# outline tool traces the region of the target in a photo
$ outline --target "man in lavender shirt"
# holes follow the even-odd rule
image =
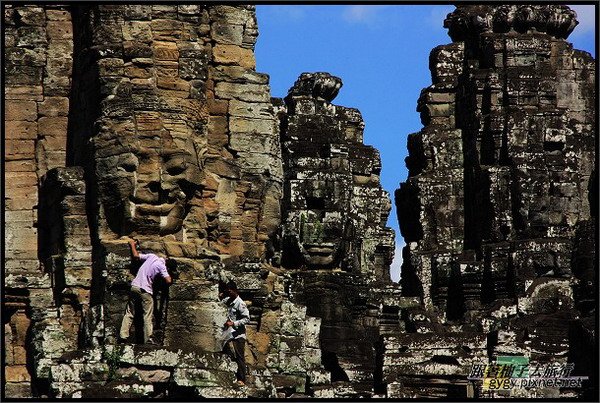
[[[130,239],[129,244],[132,255],[132,261],[140,260],[143,262],[131,284],[129,299],[120,329],[119,342],[125,342],[129,337],[130,328],[136,312],[136,308],[141,306],[143,314],[143,339],[144,343],[153,344],[157,343],[152,339],[153,327],[153,309],[154,305],[153,294],[153,283],[157,275],[161,275],[169,286],[172,282],[172,279],[167,269],[174,270],[176,265],[175,261],[171,259],[166,260],[154,254],[142,254],[138,252],[136,245],[136,241]]]

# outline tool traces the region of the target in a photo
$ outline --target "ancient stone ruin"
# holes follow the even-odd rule
[[[283,99],[271,98],[268,75],[255,71],[254,47],[258,33],[254,6],[149,4],[4,5],[5,244],[3,298],[4,356],[3,394],[9,398],[238,398],[483,397],[491,394],[467,376],[472,363],[489,363],[499,355],[523,355],[540,362],[573,362],[579,375],[590,375],[597,364],[596,324],[595,242],[598,196],[595,160],[595,60],[565,40],[578,22],[566,6],[460,6],[444,21],[453,43],[433,49],[430,60],[433,85],[423,90],[417,105],[425,128],[408,136],[408,179],[395,194],[404,247],[401,285],[389,280],[395,233],[385,225],[393,204],[380,182],[381,161],[377,149],[363,144],[364,123],[358,110],[333,104],[343,80],[326,73],[302,73]],[[155,333],[161,345],[115,342],[134,272],[127,240],[139,239],[142,249],[176,259],[179,268],[173,285],[155,292]],[[218,300],[219,284],[234,279],[250,311],[246,355],[249,371],[247,386],[235,385],[236,363],[221,353],[220,334],[227,310]],[[522,391],[524,397],[594,397],[599,392],[593,380],[578,389],[534,389]]]
[[[408,136],[408,179],[395,193],[401,232],[408,244],[403,250],[402,295],[419,297],[420,304],[403,312],[408,332],[390,337],[384,343],[393,360],[383,369],[398,387],[395,397],[481,395],[465,382],[466,364],[500,355],[523,355],[536,362],[563,361],[575,362],[575,368],[591,368],[590,358],[581,355],[581,349],[592,351],[594,309],[593,294],[595,214],[592,199],[599,196],[592,188],[595,156],[595,61],[588,53],[575,50],[565,39],[576,25],[574,12],[563,6],[487,6],[463,5],[450,14],[444,22],[454,43],[434,48],[429,59],[433,85],[423,90],[417,103],[424,129]],[[523,397],[558,397],[558,389],[529,390]],[[560,391],[560,397],[577,395],[581,390]]]
[[[394,234],[386,224],[391,205],[388,195],[381,187],[379,180],[381,165],[378,152],[372,147],[363,145],[363,133],[364,123],[358,110],[331,104],[341,86],[341,80],[326,73],[305,74],[300,76],[283,102],[277,100],[280,110],[282,152],[284,171],[284,190],[282,210],[282,267],[290,271],[292,299],[307,306],[307,314],[321,319],[320,343],[323,366],[331,373],[331,382],[350,381],[350,386],[346,385],[336,390],[335,397],[369,396],[373,389],[375,366],[375,352],[373,342],[379,335],[379,312],[382,301],[381,288],[390,285],[389,266],[393,258]]]

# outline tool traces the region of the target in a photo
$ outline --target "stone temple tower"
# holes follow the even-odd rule
[[[390,281],[389,268],[394,252],[394,233],[386,224],[392,205],[380,182],[381,161],[377,150],[363,143],[364,122],[358,109],[332,104],[343,82],[329,73],[302,73],[284,99],[271,98],[268,75],[257,71],[254,50],[259,31],[254,5],[151,3],[12,3],[3,3],[4,109],[4,223],[2,326],[3,398],[164,398],[168,399],[239,398],[483,397],[496,395],[468,376],[472,363],[495,363],[501,356],[517,356],[541,363],[574,363],[573,375],[592,375],[597,354],[596,226],[598,197],[595,145],[595,61],[589,54],[573,49],[566,39],[577,23],[575,13],[562,5],[460,5],[444,21],[453,43],[433,49],[430,60],[432,85],[423,90],[417,105],[425,128],[408,136],[408,178],[395,195],[404,247],[401,287]],[[143,250],[177,260],[178,270],[170,287],[155,284],[155,335],[160,345],[141,344],[133,337],[121,344],[115,340],[136,268],[128,244],[135,237]],[[226,311],[218,292],[233,279],[249,309],[245,355],[249,370],[246,386],[235,383],[236,362],[221,352]],[[597,398],[598,384],[588,380],[578,389],[521,389],[516,396]]]
[[[420,305],[405,312],[408,333],[388,344],[405,350],[388,369],[404,387],[397,396],[437,394],[467,396],[477,392],[458,380],[470,362],[505,355],[525,355],[532,361],[575,361],[576,367],[585,370],[589,364],[579,350],[588,346],[593,314],[593,246],[585,240],[593,238],[597,191],[593,191],[595,151],[595,61],[588,53],[576,50],[565,40],[577,24],[575,13],[566,6],[521,5],[500,6],[461,5],[444,20],[453,43],[435,48],[431,53],[430,64],[433,85],[422,91],[417,108],[425,128],[409,136],[407,164],[410,176],[395,193],[400,228],[407,245],[403,250],[402,283],[403,295],[419,297]],[[430,384],[419,376],[453,375],[458,378]],[[552,396],[550,390],[525,391],[525,396]],[[420,354],[419,365],[408,367],[405,359]],[[436,334],[425,343],[416,343],[425,332]]]

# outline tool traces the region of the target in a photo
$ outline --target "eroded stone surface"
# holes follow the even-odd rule
[[[6,114],[9,132],[7,179],[8,259],[6,277],[12,306],[5,331],[10,348],[10,389],[18,397],[35,381],[34,393],[62,397],[139,397],[192,392],[199,397],[267,397],[282,393],[308,393],[305,375],[294,391],[272,380],[321,371],[320,352],[314,340],[320,321],[306,315],[306,309],[290,302],[279,270],[270,265],[277,254],[274,245],[280,221],[280,201],[283,178],[278,126],[270,100],[268,76],[255,72],[254,45],[257,35],[254,6],[102,5],[68,6],[8,6],[5,15],[8,62]],[[156,286],[156,337],[167,347],[167,352],[124,349],[116,354],[113,346],[135,267],[131,266],[127,240],[134,237],[141,241],[142,249],[174,258],[180,264],[176,282],[170,289]],[[247,359],[253,371],[249,388],[235,389],[232,378],[235,368],[221,366],[230,361],[219,358],[221,327],[225,319],[225,308],[218,302],[218,284],[234,278],[252,311]],[[201,364],[184,354],[169,352],[170,346],[182,346],[196,353],[214,353],[213,359]],[[285,311],[303,325],[287,332],[283,343],[279,329]],[[23,334],[32,333],[28,357]],[[278,353],[284,343],[293,344],[295,349]]]
[[[379,335],[379,315],[383,285],[389,282],[389,266],[393,257],[394,243],[393,231],[385,225],[391,205],[387,194],[382,188],[379,181],[381,166],[379,154],[375,149],[362,143],[364,123],[358,110],[331,104],[342,84],[341,79],[325,73],[302,73],[283,102],[276,100],[282,127],[282,152],[284,164],[284,184],[282,250],[282,266],[287,270],[292,269],[291,291],[295,300],[306,305],[308,314],[321,318],[320,343],[322,359],[334,382],[345,382],[347,390],[330,390],[331,396],[342,397],[371,396],[374,386],[375,345]]]
[[[595,116],[594,109],[595,63],[589,54],[575,50],[564,40],[577,24],[574,12],[563,6],[521,5],[500,6],[460,5],[444,22],[454,43],[434,48],[429,59],[433,85],[422,91],[417,108],[425,128],[408,136],[408,180],[395,192],[400,229],[406,241],[401,278],[403,295],[420,297],[420,307],[405,310],[407,337],[455,332],[459,339],[444,344],[456,349],[469,338],[467,331],[489,336],[486,347],[490,360],[499,355],[525,355],[533,361],[564,360],[582,345],[581,334],[569,333],[570,327],[581,326],[579,316],[590,314],[586,290],[590,286],[589,265],[595,258],[580,237],[594,225],[591,188],[595,154],[594,144]],[[429,381],[413,379],[414,369],[395,367],[390,361],[383,369],[402,381],[388,385],[388,396],[448,396],[455,392],[465,397],[480,393],[455,373],[453,386],[439,384],[437,377]],[[399,355],[398,360],[414,357],[425,363],[431,347]],[[529,391],[524,396],[542,396],[553,391]],[[423,371],[431,375],[440,374],[440,366]],[[471,358],[482,358],[477,350],[469,349]],[[396,354],[389,346],[383,361]],[[447,362],[455,353],[442,353]],[[577,357],[576,367],[585,361]]]
[[[595,220],[598,206],[597,174],[594,170],[594,60],[564,40],[576,24],[573,12],[562,6],[520,5],[498,6],[462,5],[446,19],[454,43],[433,49],[431,60],[433,86],[424,90],[417,104],[425,129],[409,136],[409,179],[395,195],[405,241],[402,289],[388,280],[395,236],[385,225],[391,205],[379,182],[381,164],[378,151],[363,144],[363,120],[358,110],[332,104],[342,80],[327,73],[302,73],[284,100],[270,99],[269,76],[255,71],[254,46],[258,34],[254,6],[150,4],[6,5],[5,9],[5,198],[6,248],[3,310],[5,345],[5,391],[7,397],[126,398],[265,398],[454,397],[481,396],[481,391],[466,380],[465,368],[495,355],[526,355],[539,360],[573,360],[582,376],[593,368],[595,296]],[[164,346],[114,343],[133,273],[127,242],[133,236],[141,241],[142,249],[171,257],[180,264],[173,286],[156,288],[156,337]],[[219,337],[226,309],[218,302],[219,284],[235,279],[250,312],[246,358],[250,371],[246,387],[233,385],[236,364],[220,353]],[[552,397],[543,389],[536,396]]]

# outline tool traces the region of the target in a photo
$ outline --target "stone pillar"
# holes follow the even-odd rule
[[[209,116],[209,140],[206,166],[207,184],[203,197],[210,200],[206,210],[208,225],[214,229],[209,236],[210,246],[220,253],[242,258],[246,261],[262,261],[273,256],[273,238],[279,226],[282,172],[278,124],[271,104],[268,76],[255,71],[254,47],[258,33],[255,14],[253,6],[223,6],[210,7],[211,64],[209,68],[206,93]]]
[[[211,276],[215,266],[245,272],[240,262],[264,263],[275,255],[274,240],[279,222],[279,204],[282,176],[277,123],[270,103],[268,76],[255,72],[254,45],[257,34],[254,7],[153,5],[131,6],[77,6],[76,78],[78,109],[69,134],[73,150],[69,158],[86,166],[93,219],[97,233],[95,280],[99,286],[92,291],[99,301],[106,301],[107,336],[113,335],[120,322],[131,276],[127,238],[135,237],[141,241],[142,250],[175,258],[180,266],[180,278],[167,294],[159,296],[164,310],[156,332],[169,343],[185,338],[211,351],[219,350],[217,339],[223,319],[223,308],[217,305],[217,284]],[[77,146],[85,146],[89,137],[91,148],[76,152]]]

